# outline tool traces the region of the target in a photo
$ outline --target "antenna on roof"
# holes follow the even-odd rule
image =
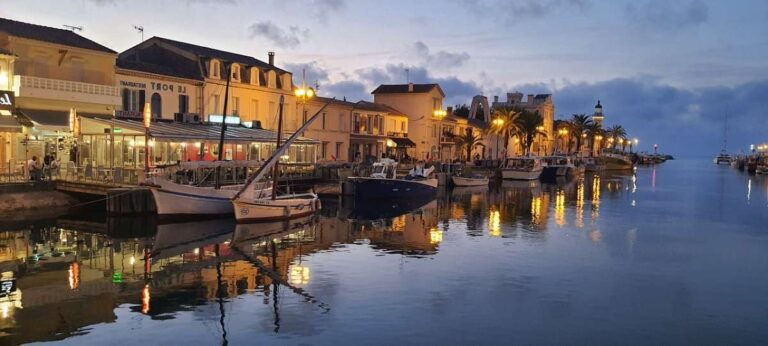
[[[141,34],[141,40],[143,43],[144,39],[144,35],[143,37],[144,31],[144,30],[143,26],[141,26],[133,25],[133,28],[138,32]]]
[[[62,26],[69,30],[74,31],[72,32],[78,31],[82,31],[83,29],[83,27],[81,26],[63,25]]]
[[[405,69],[406,77],[406,82],[407,84],[410,83],[409,70],[409,68],[407,68]]]

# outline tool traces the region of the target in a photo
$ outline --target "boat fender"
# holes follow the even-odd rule
[[[321,208],[321,201],[318,199],[316,199],[315,202],[315,210],[320,210]]]

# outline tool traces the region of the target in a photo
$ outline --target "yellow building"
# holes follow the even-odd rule
[[[322,112],[319,119],[314,122],[304,134],[307,137],[320,141],[320,145],[317,152],[318,161],[349,161],[350,129],[350,120],[352,116],[355,103],[323,97],[315,97],[305,104],[300,102],[296,108],[303,114],[302,121],[316,113],[326,103],[331,102]]]
[[[538,155],[547,155],[553,152],[555,136],[553,129],[555,109],[553,99],[551,94],[527,94],[527,101],[523,101],[523,94],[519,92],[515,92],[506,94],[507,101],[499,101],[499,96],[494,96],[494,100],[491,106],[494,109],[504,107],[520,109],[524,109],[533,112],[537,112],[543,117],[543,131],[547,136],[536,136],[533,144],[530,151]],[[509,153],[523,154],[516,144],[514,149],[510,149]]]
[[[415,143],[408,137],[409,117],[402,112],[388,105],[364,101],[360,101],[355,104],[352,116],[352,124],[350,136],[350,159],[357,162],[368,159],[372,161],[385,155],[400,159],[404,157],[407,149],[415,147]]]
[[[22,135],[15,137],[19,145],[9,144],[7,135],[2,161],[22,165],[27,157],[55,154],[63,161],[68,161],[70,150],[73,146],[70,128],[70,110],[74,109],[80,114],[87,114],[95,116],[112,116],[116,106],[121,102],[115,83],[115,66],[116,52],[71,31],[31,24],[0,18],[0,49],[4,57],[0,67],[0,90],[13,90],[15,97],[14,112],[25,126]],[[9,153],[8,146],[14,147]]]

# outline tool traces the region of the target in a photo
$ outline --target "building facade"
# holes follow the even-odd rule
[[[412,157],[421,160],[441,160],[453,159],[449,157],[442,158],[441,149],[443,145],[452,145],[441,140],[443,118],[434,112],[441,111],[443,106],[444,93],[438,84],[410,84],[386,85],[381,85],[372,92],[374,96],[374,103],[386,105],[402,112],[408,118],[407,125],[409,139],[414,142],[414,147],[410,152]]]
[[[330,161],[349,161],[350,135],[350,122],[353,115],[354,103],[330,98],[320,97],[316,97],[305,103],[299,102],[297,108],[302,114],[302,123],[319,111],[326,103],[329,103],[320,115],[320,118],[310,125],[308,129],[304,134],[306,137],[318,140],[320,144],[317,150],[317,157],[319,162]]]
[[[63,163],[69,160],[76,145],[72,135],[71,112],[104,117],[110,117],[121,101],[115,83],[115,68],[116,52],[71,31],[31,24],[0,18],[0,90],[12,91],[15,97],[11,115],[4,115],[3,123],[9,123],[9,116],[13,116],[23,126],[15,132],[4,131],[0,157],[3,161],[6,170],[17,172],[26,160],[33,156],[56,155]]]
[[[506,93],[506,101],[499,101],[499,96],[494,96],[494,100],[491,106],[494,109],[505,107],[510,108],[523,109],[532,112],[537,112],[543,117],[543,131],[547,136],[536,136],[531,151],[538,155],[549,155],[554,149],[555,134],[553,130],[555,108],[552,96],[551,94],[528,94],[527,99],[523,101],[523,94],[519,92],[512,93]],[[519,146],[515,143],[515,149],[510,149],[510,153],[521,154]]]
[[[415,144],[409,137],[409,117],[402,112],[385,104],[373,103],[366,101],[360,101],[355,104],[353,111],[350,138],[350,159],[356,162],[364,161],[371,161],[386,156],[400,159],[410,156],[409,149],[414,148]]]

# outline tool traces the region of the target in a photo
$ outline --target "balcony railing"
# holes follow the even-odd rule
[[[114,86],[79,82],[66,80],[62,80],[29,76],[16,75],[14,77],[15,81],[14,85],[22,87],[60,91],[82,93],[115,97],[119,96],[118,88]]]
[[[387,136],[391,137],[395,137],[406,138],[408,137],[408,133],[402,132],[389,132],[388,131]]]

